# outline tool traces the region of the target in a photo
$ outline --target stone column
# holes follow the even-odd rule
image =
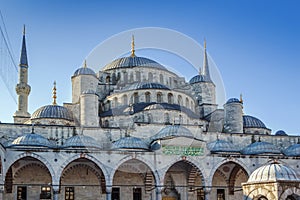
[[[59,197],[59,186],[53,186],[53,200],[58,200],[59,199],[58,195]]]
[[[111,200],[112,196],[111,198],[112,189],[112,186],[106,186],[106,200]]]
[[[211,188],[204,188],[205,198],[205,200],[210,200],[211,198]]]
[[[162,188],[158,186],[157,186],[155,190],[156,190],[156,200],[162,200]]]

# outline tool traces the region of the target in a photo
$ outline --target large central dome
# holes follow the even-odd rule
[[[140,67],[148,67],[161,69],[166,70],[166,68],[157,62],[147,58],[134,56],[130,56],[128,57],[123,57],[115,60],[108,64],[104,66],[103,71],[104,71],[121,68],[125,68]]]

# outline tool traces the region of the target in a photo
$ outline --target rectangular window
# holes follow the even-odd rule
[[[204,200],[205,198],[205,194],[203,189],[197,189],[197,200]]]
[[[223,189],[217,189],[217,200],[225,200],[225,190]]]
[[[42,186],[41,188],[40,199],[51,199],[51,187],[49,186]]]
[[[142,200],[142,195],[141,188],[133,188],[133,200]]]
[[[74,188],[75,187],[66,187],[65,190],[65,200],[74,200],[75,199]]]
[[[17,189],[17,200],[26,200],[27,198],[27,190],[26,186],[18,186]]]
[[[120,188],[112,188],[112,200],[120,200]]]

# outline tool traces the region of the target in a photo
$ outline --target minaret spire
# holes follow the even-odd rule
[[[28,112],[28,97],[31,90],[31,88],[28,84],[28,64],[26,47],[25,30],[25,26],[24,24],[23,30],[23,34],[21,52],[19,67],[19,78],[18,83],[16,87],[16,92],[18,96],[18,108],[14,115],[14,122],[17,123],[25,123],[29,118],[30,120],[30,115]]]
[[[56,105],[57,105],[56,100],[57,96],[56,95],[56,81],[54,81],[53,85],[54,83],[53,90],[53,97],[52,95],[53,99],[53,103],[51,104]]]
[[[135,48],[134,35],[132,35],[131,49],[131,57],[135,57]]]
[[[210,75],[208,62],[206,48],[206,41],[204,38],[204,52],[203,65],[202,69],[201,74],[206,77],[207,80],[211,80]]]

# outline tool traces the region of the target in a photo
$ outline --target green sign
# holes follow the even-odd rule
[[[163,154],[168,155],[174,155],[191,156],[202,156],[204,152],[204,149],[201,147],[194,147],[176,146],[163,146],[162,149]]]

